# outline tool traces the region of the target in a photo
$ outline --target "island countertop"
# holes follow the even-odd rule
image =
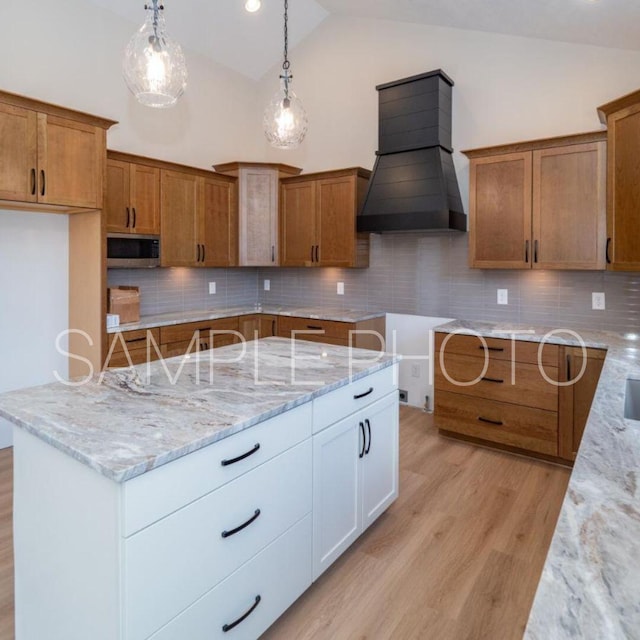
[[[524,325],[455,321],[436,327],[434,331],[471,334],[493,337],[576,346],[582,341],[586,347],[607,349],[607,354],[590,413],[534,601],[525,633],[527,640],[561,640],[571,638],[604,638],[614,640],[640,637],[640,422],[624,418],[624,401],[627,378],[640,378],[640,343],[637,335],[587,331],[550,333],[550,328]]]
[[[125,481],[284,412],[395,363],[397,357],[365,350],[295,340],[295,353],[292,349],[293,341],[283,338],[269,338],[201,352],[189,358],[178,357],[126,369],[109,370],[77,386],[58,383],[0,394],[0,416],[117,482]]]

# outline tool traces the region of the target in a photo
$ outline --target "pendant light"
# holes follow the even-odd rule
[[[165,7],[156,0],[152,0],[151,4],[144,5],[147,13],[144,25],[133,35],[126,48],[123,63],[123,71],[126,84],[139,102],[147,107],[162,108],[173,107],[185,91],[187,79],[187,69],[184,55],[181,46],[167,34],[163,11]]]
[[[300,100],[291,89],[290,85],[293,77],[290,72],[290,63],[288,59],[288,0],[284,0],[284,59],[282,67],[283,71],[280,76],[281,88],[265,109],[263,122],[265,134],[272,146],[283,149],[292,149],[298,147],[303,140],[308,130],[308,120],[307,115]]]

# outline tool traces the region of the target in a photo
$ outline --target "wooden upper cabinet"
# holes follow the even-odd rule
[[[108,232],[156,235],[160,234],[160,169],[125,159],[127,155],[109,151],[107,163],[107,181],[105,205],[105,212]]]
[[[527,142],[464,152],[470,159],[470,193],[469,256],[470,266],[475,268],[596,270],[605,268],[606,213],[605,208],[606,132],[595,132],[587,134]]]
[[[600,119],[608,127],[607,198],[607,269],[619,271],[640,271],[640,158],[637,153],[640,146],[640,90],[598,108]]]
[[[357,234],[356,220],[365,194],[370,172],[359,168],[305,175],[286,179],[281,182],[281,266],[348,267],[368,267],[368,234]]]
[[[106,130],[115,122],[4,92],[0,93],[0,206],[9,206],[13,203],[29,203],[32,210],[71,212],[101,209],[103,205],[103,177],[106,153]]]
[[[531,232],[531,152],[497,155],[472,161],[470,169],[470,211],[469,238],[470,246],[469,257],[471,266],[479,268],[529,268],[530,262]]]
[[[238,216],[239,266],[278,266],[279,259],[279,178],[298,175],[301,169],[282,164],[234,162],[225,164],[213,165],[217,173],[237,177],[239,193]]]
[[[165,169],[161,170],[161,266],[237,266],[237,184],[235,179],[201,170],[185,168],[179,171]]]

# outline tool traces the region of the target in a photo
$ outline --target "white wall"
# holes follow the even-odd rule
[[[56,351],[55,342],[57,335],[68,328],[68,218],[64,215],[47,215],[18,212],[0,211],[0,356],[2,363],[0,370],[0,392],[46,383],[54,380],[54,370],[66,378],[68,373],[67,359]],[[11,444],[11,430],[8,423],[0,419],[0,448]]]

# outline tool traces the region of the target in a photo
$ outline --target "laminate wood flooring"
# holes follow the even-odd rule
[[[508,640],[521,638],[569,478],[568,469],[440,437],[427,414],[417,409],[401,408],[400,453],[400,497],[387,512],[265,633],[264,640],[414,640]],[[0,640],[14,640],[13,605],[12,510],[12,458],[10,449],[0,451]]]

